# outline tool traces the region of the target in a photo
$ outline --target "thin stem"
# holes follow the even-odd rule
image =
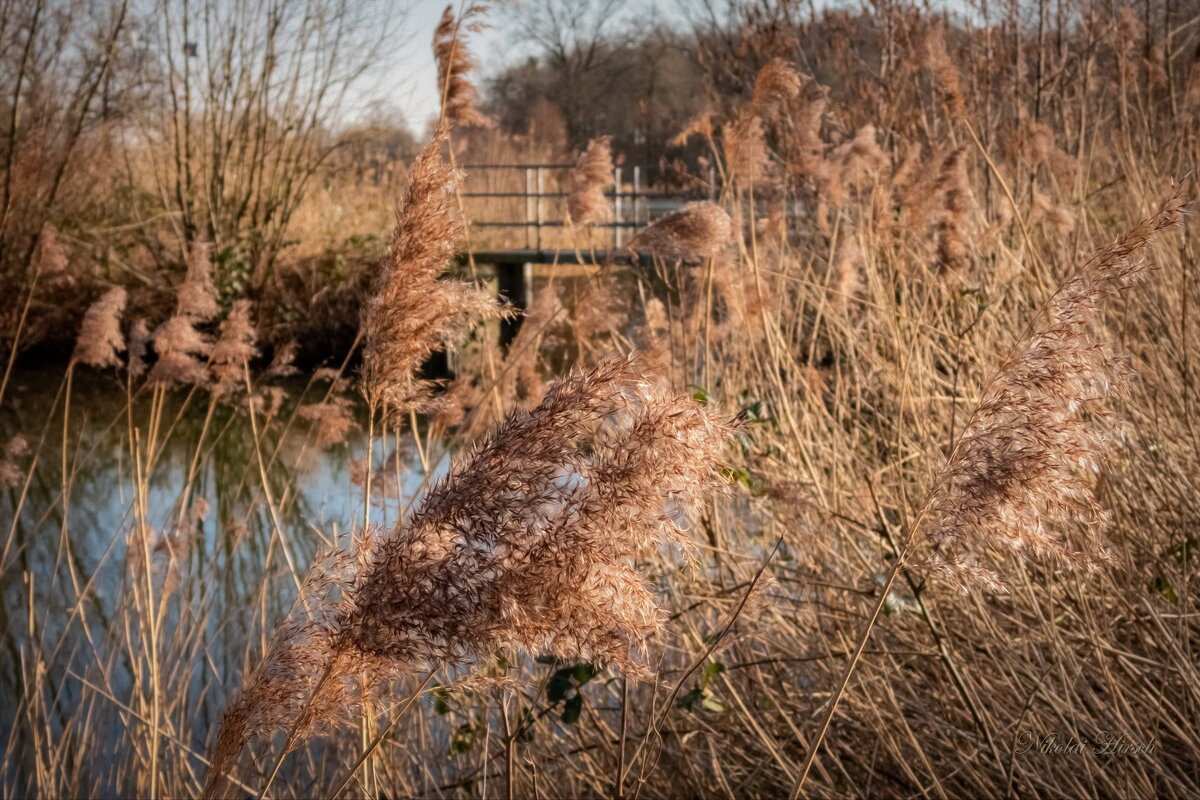
[[[803,765],[800,776],[789,795],[789,800],[797,800],[803,794],[803,786],[814,763],[818,752],[854,671],[865,649],[875,625],[889,596],[906,554],[902,553],[894,561],[885,578],[880,595],[870,615],[866,626],[845,668],[838,688],[831,699],[815,739],[810,746]]]
[[[418,689],[409,696],[391,721],[372,741],[352,766],[347,775],[330,796],[331,800],[337,800],[350,784],[357,772],[378,747],[416,699],[422,694],[432,681],[435,671],[431,670]]]

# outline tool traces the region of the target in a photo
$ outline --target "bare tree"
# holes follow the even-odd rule
[[[154,23],[154,72],[163,103],[147,110],[141,126],[156,158],[153,167],[159,189],[178,216],[179,248],[184,252],[196,239],[212,242],[220,279],[228,292],[263,287],[285,242],[288,223],[312,177],[338,143],[332,131],[351,84],[382,58],[398,18],[391,5],[335,0],[169,0],[160,5]]]
[[[529,0],[515,20],[518,35],[538,48],[543,62],[554,79],[548,91],[551,100],[559,106],[567,120],[568,132],[573,141],[585,140],[599,132],[587,123],[597,105],[614,87],[615,71],[609,68],[624,55],[623,48],[634,40],[631,29],[624,24],[632,18],[630,4],[619,0]]]
[[[40,231],[61,198],[60,194],[86,134],[102,117],[97,111],[103,86],[108,85],[118,54],[118,45],[129,23],[129,2],[94,3],[45,0],[9,0],[0,4],[0,274],[10,279],[28,271]]]

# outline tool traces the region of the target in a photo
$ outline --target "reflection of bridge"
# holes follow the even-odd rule
[[[646,254],[636,254],[622,246],[641,228],[690,201],[714,196],[716,189],[715,171],[710,169],[707,181],[691,181],[698,187],[690,191],[673,188],[658,165],[618,166],[613,171],[613,187],[605,193],[611,207],[606,221],[592,223],[574,232],[567,227],[566,200],[570,193],[567,178],[574,164],[485,164],[464,164],[466,190],[461,195],[466,203],[482,209],[467,207],[473,229],[519,232],[520,246],[507,247],[509,237],[501,237],[501,247],[489,239],[487,246],[473,247],[469,256],[473,264],[494,275],[498,291],[519,307],[529,306],[535,272],[554,266],[594,267],[608,265],[626,266],[652,261]],[[596,249],[596,231],[605,232],[603,247]],[[571,241],[575,234],[588,241]]]

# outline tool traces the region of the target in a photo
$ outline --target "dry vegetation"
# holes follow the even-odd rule
[[[120,285],[92,293],[52,408],[27,409],[11,393],[12,358],[1,389],[0,507],[11,517],[0,553],[6,620],[4,796],[771,797],[1194,797],[1200,795],[1200,712],[1196,391],[1195,168],[1200,150],[1200,29],[1177,10],[1018,9],[991,25],[965,28],[898,4],[795,20],[753,3],[700,48],[714,83],[740,86],[679,131],[721,176],[719,198],[687,205],[637,234],[634,271],[599,269],[581,290],[550,280],[506,349],[484,333],[505,309],[447,266],[470,232],[454,166],[476,146],[554,152],[562,143],[512,139],[484,126],[462,34],[480,12],[446,13],[436,33],[444,118],[411,169],[386,255],[340,300],[361,317],[355,344],[290,400],[280,380],[298,372],[284,346],[259,370],[254,306],[222,295],[205,242],[195,242],[168,312],[148,323]],[[75,550],[77,478],[100,453],[85,437],[74,385],[84,370],[107,374],[125,404],[106,424],[123,438],[126,509],[103,556]],[[327,530],[292,524],[300,459],[339,445],[358,424],[370,433],[346,493],[360,493],[362,516]],[[570,159],[567,241],[586,248],[604,219],[613,141],[599,137]],[[53,226],[38,229],[12,331],[73,271]],[[239,448],[212,515],[201,483],[224,448]],[[459,374],[444,386],[427,378],[421,364],[440,348],[459,349]],[[149,496],[165,485],[178,492],[169,521],[151,518]],[[1080,752],[1042,752],[1036,737],[1086,741]],[[183,437],[193,455],[177,464],[163,459],[170,437]],[[399,475],[407,449],[422,481],[413,492]],[[403,513],[387,527],[370,522],[385,499]],[[119,584],[115,607],[99,602],[101,579]]]

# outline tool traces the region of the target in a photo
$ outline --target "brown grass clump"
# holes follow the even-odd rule
[[[365,337],[362,382],[364,394],[372,406],[386,405],[391,414],[404,414],[428,401],[430,383],[415,378],[417,370],[436,347],[453,345],[472,321],[500,312],[495,300],[467,282],[441,278],[463,234],[463,224],[455,209],[452,194],[455,176],[440,154],[448,134],[442,126],[414,164],[404,202],[398,210],[388,254],[381,260],[371,296],[366,302],[363,317]]]
[[[567,210],[571,224],[582,225],[606,221],[612,212],[605,192],[614,185],[614,171],[610,136],[601,136],[589,141],[587,148],[580,156],[570,174],[570,191],[567,201]]]
[[[1109,344],[1096,340],[1090,332],[1101,314],[1101,301],[1141,278],[1149,268],[1139,253],[1159,231],[1180,225],[1182,201],[1176,192],[1156,214],[1098,252],[1064,285],[987,386],[938,480],[939,494],[932,508],[928,537],[937,550],[928,564],[964,587],[976,582],[998,589],[1001,585],[996,569],[986,565],[1000,552],[1008,551],[1056,559],[1067,564],[1092,569],[1114,559],[1101,537],[1103,515],[1092,489],[1104,463],[1109,439],[1091,420],[1105,416],[1104,401],[1122,388],[1128,372]],[[1078,527],[1077,545],[1065,538],[1064,528]]]
[[[653,257],[665,260],[695,260],[713,256],[729,245],[733,236],[733,223],[728,213],[718,204],[708,201],[699,201],[690,203],[650,224],[629,242],[628,249],[635,252],[649,252]]]
[[[663,544],[691,545],[673,519],[696,506],[718,482],[715,470],[732,429],[730,420],[715,409],[653,389],[631,359],[609,358],[590,370],[578,370],[553,385],[537,408],[514,413],[429,491],[410,520],[381,535],[372,535],[318,558],[305,583],[305,594],[276,633],[271,647],[224,718],[206,794],[217,790],[220,776],[250,738],[288,729],[291,747],[338,719],[374,688],[429,665],[463,664],[496,651],[520,651],[613,664],[633,676],[647,676],[642,664],[649,637],[662,631],[666,616],[635,564],[638,557]]]
[[[210,365],[214,379],[212,387],[213,394],[219,397],[231,393],[244,382],[245,365],[259,355],[256,345],[256,333],[250,315],[250,301],[242,299],[235,301],[224,323],[220,337],[211,350]]]
[[[456,18],[450,5],[446,7],[435,31],[433,42],[434,55],[438,66],[439,86],[442,93],[442,119],[453,125],[465,127],[477,126],[490,127],[494,122],[478,110],[478,90],[467,75],[478,66],[462,41],[462,32],[464,28],[471,31],[478,30],[483,24],[479,18],[487,11],[484,4],[475,4],[466,9],[461,18]]]
[[[125,341],[121,329],[121,318],[126,302],[126,290],[120,286],[110,289],[88,308],[85,313],[72,357],[72,361],[99,368],[121,366],[121,360],[118,354],[125,350]]]

